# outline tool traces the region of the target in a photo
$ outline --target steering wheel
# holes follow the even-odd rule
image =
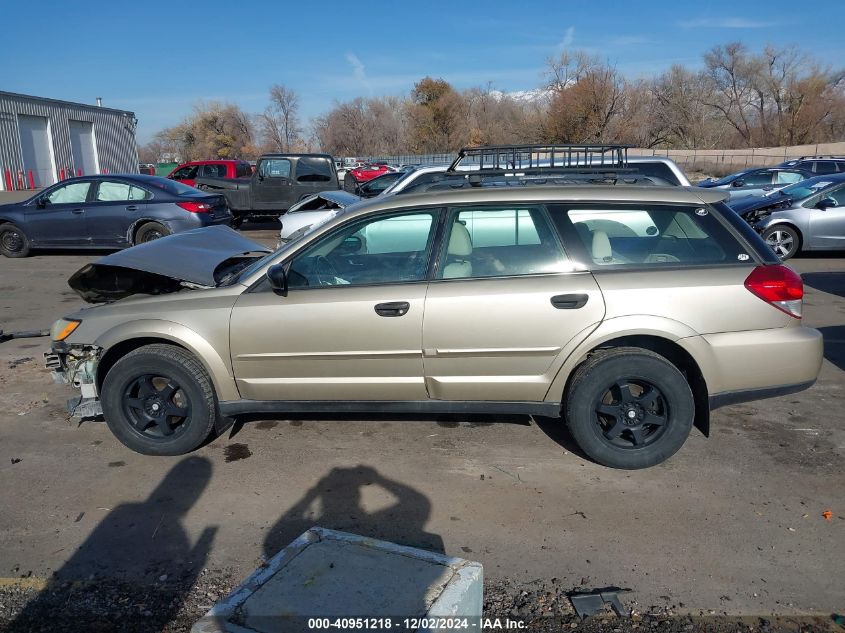
[[[321,255],[316,257],[314,261],[317,265],[315,268],[316,279],[319,285],[324,286],[328,286],[337,285],[334,279],[339,279],[339,276],[333,264],[324,256]]]

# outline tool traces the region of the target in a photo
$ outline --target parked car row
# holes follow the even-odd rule
[[[751,225],[782,260],[786,260],[803,251],[818,250],[845,250],[845,156],[806,156],[798,159],[788,160],[773,168],[760,168],[744,170],[717,180],[709,179],[699,183],[699,187],[726,189],[730,195],[728,205]]]

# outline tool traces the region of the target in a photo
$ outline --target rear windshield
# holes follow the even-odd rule
[[[143,181],[146,185],[160,189],[172,195],[181,196],[195,195],[199,192],[197,189],[176,181],[163,178],[150,178]]]
[[[667,205],[558,205],[553,214],[558,223],[565,222],[564,231],[579,242],[586,254],[586,263],[595,268],[652,267],[668,267],[682,265],[704,266],[748,263],[753,259],[748,247],[735,238],[707,206]]]

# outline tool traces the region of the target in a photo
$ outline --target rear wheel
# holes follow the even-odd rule
[[[196,449],[210,436],[219,415],[215,393],[210,378],[202,365],[186,350],[171,345],[155,344],[136,349],[116,362],[104,379],[100,395],[105,419],[110,429],[120,442],[134,451],[149,455],[181,455]]]
[[[800,250],[801,240],[799,232],[792,227],[785,225],[775,225],[765,230],[763,234],[763,238],[781,260],[786,260],[792,257]]]
[[[0,224],[0,251],[5,257],[14,258],[20,258],[28,256],[30,251],[30,242],[24,231],[17,226],[11,223]]]
[[[578,368],[572,378],[565,402],[565,419],[571,433],[581,449],[590,457],[603,465],[625,469],[645,468],[665,461],[683,445],[693,425],[695,408],[692,392],[683,374],[665,358],[648,350],[637,348],[619,348],[597,352]]]
[[[142,225],[137,231],[135,237],[135,244],[139,244],[151,241],[171,234],[171,231],[163,225],[157,222],[149,222]]]

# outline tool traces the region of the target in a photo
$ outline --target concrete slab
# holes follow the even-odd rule
[[[339,626],[361,630],[384,630],[394,626],[409,630],[438,630],[424,621],[418,626],[409,626],[404,620],[432,618],[464,618],[477,622],[481,615],[483,600],[483,576],[481,564],[453,557],[342,532],[315,527],[307,531],[255,572],[226,599],[211,609],[192,629],[193,633],[270,633],[315,630],[314,618],[326,619],[326,624],[315,628],[329,628],[328,621],[358,619],[363,621]]]

